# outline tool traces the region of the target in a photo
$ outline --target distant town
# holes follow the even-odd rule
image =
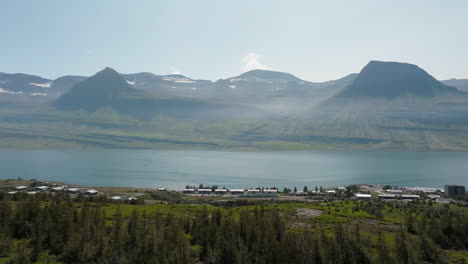
[[[227,199],[271,199],[311,201],[363,200],[364,201],[377,200],[398,202],[399,201],[405,202],[419,200],[429,200],[438,203],[466,203],[466,187],[459,185],[445,185],[444,189],[425,187],[401,187],[378,184],[361,184],[333,187],[316,187],[310,188],[306,186],[299,189],[295,186],[294,189],[285,188],[281,190],[275,187],[264,187],[231,189],[224,187],[198,185],[200,186],[187,186],[183,189],[177,190],[170,190],[164,187],[145,188],[101,187],[87,187],[75,185],[67,185],[62,183],[32,180],[0,180],[0,191],[4,191],[9,195],[33,195],[46,193],[50,194],[59,193],[67,193],[73,196],[102,196],[112,201],[122,201],[133,202],[141,200],[157,200],[161,193],[177,194],[194,198]]]

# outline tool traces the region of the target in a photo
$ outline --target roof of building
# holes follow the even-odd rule
[[[198,192],[210,192],[213,190],[209,189],[198,189]]]
[[[130,197],[126,199],[129,200],[131,201],[132,200],[139,200],[135,197]]]
[[[11,191],[7,193],[13,195],[17,193],[17,191]]]
[[[183,189],[182,191],[186,192],[191,191],[189,192],[193,192],[196,190],[194,189]]]
[[[420,198],[420,197],[419,195],[411,194],[403,194],[405,195],[401,195],[401,198],[405,199],[412,198]]]
[[[62,187],[54,187],[50,189],[57,191],[64,190],[64,188]]]
[[[276,189],[265,189],[264,192],[278,192],[278,190]]]
[[[381,198],[396,198],[396,195],[392,194],[379,194],[378,197]]]
[[[227,190],[225,189],[215,189],[215,192],[227,192]]]
[[[355,195],[357,196],[355,197],[362,198],[369,198],[373,197],[369,194],[364,194],[359,193]]]
[[[69,188],[68,191],[73,192],[79,191],[79,189],[77,188]]]
[[[26,186],[17,186],[16,189],[21,190],[29,188]]]
[[[157,190],[160,191],[164,191],[167,189],[164,187],[158,187]]]
[[[395,193],[403,193],[403,190],[399,189],[389,189],[387,190],[386,191],[386,192]]]
[[[46,190],[50,187],[46,186],[39,186],[35,188],[42,190]]]
[[[93,189],[89,189],[91,190],[87,190],[86,193],[98,193],[98,191]]]
[[[245,192],[245,190],[243,189],[231,189],[230,192]]]
[[[258,189],[248,189],[247,192],[260,192],[260,190]]]
[[[35,191],[31,191],[26,193],[29,195],[34,195],[38,193]]]
[[[113,200],[119,200],[123,199],[119,196],[114,196],[110,198]]]

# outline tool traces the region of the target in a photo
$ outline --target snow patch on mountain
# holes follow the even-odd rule
[[[0,88],[0,93],[13,94],[21,94],[24,92],[13,92],[5,90],[2,88]]]
[[[179,83],[195,83],[195,81],[190,79],[180,78],[169,77],[165,76],[164,78],[163,76],[163,80],[168,81]]]
[[[33,82],[29,83],[29,85],[34,86],[40,87],[43,88],[50,88],[52,83],[53,82],[38,84],[40,83],[31,83]]]

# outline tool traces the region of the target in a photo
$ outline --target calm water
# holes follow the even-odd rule
[[[229,188],[244,188],[262,186],[290,187],[336,186],[357,183],[376,183],[406,186],[441,187],[446,184],[457,184],[468,185],[468,153],[456,152],[336,151],[288,152],[240,152],[194,151],[140,150],[90,150],[78,151],[46,150],[0,150],[0,178],[32,178],[94,186],[117,186],[150,187],[164,186],[173,189],[180,189],[188,185],[196,185],[200,184],[225,186]]]

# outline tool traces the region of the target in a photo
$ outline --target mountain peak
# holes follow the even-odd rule
[[[408,95],[424,97],[434,97],[441,94],[457,92],[455,88],[446,85],[440,82],[416,65],[407,63],[378,61],[374,60],[368,63],[361,71],[355,80],[340,93],[337,97],[377,97],[389,99]]]
[[[276,71],[266,70],[255,69],[244,73],[234,78],[245,78],[250,79],[248,78],[257,79],[277,80],[288,81],[298,81],[296,82],[304,81],[299,78],[289,73]]]
[[[140,92],[129,85],[118,72],[111,68],[107,67],[106,68],[85,80],[77,84],[67,93],[62,96],[57,100],[57,104],[60,108],[71,109],[83,109],[93,111],[101,107],[110,106],[123,101],[130,97],[140,96]]]
[[[95,76],[100,75],[119,75],[119,73],[114,69],[109,67],[105,67],[104,69],[96,73]]]

